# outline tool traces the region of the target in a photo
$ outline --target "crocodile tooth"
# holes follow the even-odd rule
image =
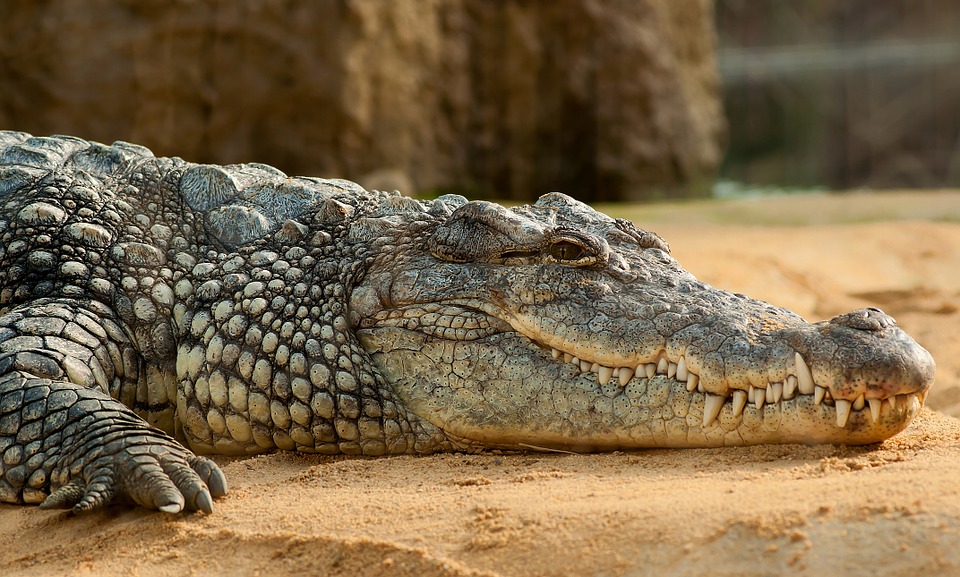
[[[775,396],[773,388],[772,383],[769,383],[765,390],[765,402],[769,404],[770,403],[775,403]]]
[[[704,387],[702,382],[699,382],[697,386],[697,391],[701,393],[706,393],[706,391]]]
[[[575,357],[571,354],[567,353],[563,353],[563,358],[565,363],[572,363],[572,362]]]
[[[863,409],[865,405],[865,401],[864,394],[862,394],[853,402],[852,407],[853,409],[858,411]]]
[[[588,362],[590,361],[583,360],[581,359],[579,363],[580,364],[580,368],[582,372],[588,372],[592,370],[593,363]]]
[[[815,404],[820,405],[823,400],[825,396],[826,390],[824,387],[816,386],[815,389]]]
[[[887,399],[890,405],[891,409],[892,410],[896,408],[897,403],[896,399],[896,395],[893,395]]]
[[[569,362],[579,370],[581,370],[581,361],[576,357],[572,357],[570,361]]]
[[[921,401],[918,394],[907,394],[905,399],[907,403],[912,409],[917,410],[920,408]]]
[[[757,410],[761,410],[763,408],[766,398],[766,393],[765,389],[756,389],[754,397],[754,404]]]
[[[669,363],[665,356],[661,356],[657,365],[656,366],[656,373],[666,374],[669,367]]]
[[[882,401],[880,399],[870,398],[868,402],[870,409],[871,418],[874,423],[878,422],[882,405]]]
[[[635,373],[634,369],[629,367],[622,367],[618,369],[618,378],[621,386],[626,386],[633,377]]]
[[[748,400],[751,404],[755,402],[756,389],[751,385],[750,384],[748,391]]]
[[[604,385],[608,383],[612,377],[613,373],[613,369],[609,367],[604,366],[600,366],[598,373],[598,380],[599,384]]]
[[[551,348],[551,354],[553,359],[558,359],[563,353],[559,350],[555,348]]]
[[[689,374],[686,364],[685,359],[682,355],[677,363],[676,374],[676,379],[679,381],[687,381]]]
[[[810,368],[799,353],[795,353],[795,360],[798,385],[801,394],[813,394],[815,391],[815,385]]]
[[[738,390],[733,391],[733,399],[732,403],[733,407],[733,412],[734,416],[739,416],[741,415],[746,404],[748,399],[748,395],[746,391]]]
[[[699,387],[699,376],[695,374],[690,373],[687,380],[687,390],[691,392]]]
[[[849,418],[851,407],[851,402],[845,399],[835,399],[836,409],[836,418],[838,427],[845,427]]]
[[[654,377],[656,373],[656,364],[652,363],[648,363],[644,365],[644,370],[647,377],[649,379]]]
[[[783,398],[787,400],[792,399],[797,389],[797,385],[798,381],[795,375],[788,375],[784,382],[783,391]]]
[[[677,373],[678,365],[674,363],[670,362],[668,365],[667,373],[668,377],[672,379]]]
[[[703,426],[706,427],[712,424],[717,418],[724,404],[726,397],[707,393],[705,397],[703,420]]]
[[[768,388],[772,388],[773,398],[773,403],[779,403],[783,397],[783,390],[784,384],[778,382],[773,384]]]

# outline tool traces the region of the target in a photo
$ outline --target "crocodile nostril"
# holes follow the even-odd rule
[[[875,307],[861,309],[835,317],[829,321],[831,323],[859,330],[872,331],[879,331],[892,326],[896,326],[896,321],[880,309]]]

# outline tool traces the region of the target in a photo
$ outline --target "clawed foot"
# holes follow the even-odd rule
[[[227,494],[227,482],[219,467],[208,459],[193,455],[184,449],[170,444],[132,445],[115,454],[102,456],[84,466],[78,475],[71,471],[72,479],[45,499],[39,507],[46,509],[71,509],[75,515],[97,511],[114,502],[132,501],[141,506],[169,513],[178,513],[184,510],[212,513],[214,499]]]

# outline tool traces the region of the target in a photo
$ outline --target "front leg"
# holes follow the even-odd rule
[[[38,504],[46,508],[71,508],[76,514],[93,511],[115,502],[130,502],[171,513],[186,510],[212,511],[212,499],[227,493],[226,480],[214,462],[194,455],[161,430],[153,427],[98,387],[88,388],[70,379],[86,380],[84,371],[77,369],[77,359],[90,364],[96,345],[90,338],[75,339],[76,331],[68,331],[62,318],[78,314],[80,306],[62,302],[16,309],[0,317],[0,497],[0,501]],[[103,347],[110,336],[104,331],[99,338]],[[58,351],[49,345],[60,344]]]

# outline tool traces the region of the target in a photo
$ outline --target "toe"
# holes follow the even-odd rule
[[[72,508],[72,512],[78,515],[85,514],[97,511],[105,507],[112,501],[116,491],[115,484],[115,475],[111,469],[105,467],[95,472],[87,484],[82,498]]]
[[[73,507],[83,499],[85,492],[85,484],[82,479],[74,479],[67,484],[61,487],[48,496],[39,506],[42,509],[69,509]]]
[[[225,475],[215,463],[209,459],[202,457],[193,457],[190,461],[190,465],[208,487],[210,493],[213,498],[218,498],[226,495],[228,491],[228,487]]]

